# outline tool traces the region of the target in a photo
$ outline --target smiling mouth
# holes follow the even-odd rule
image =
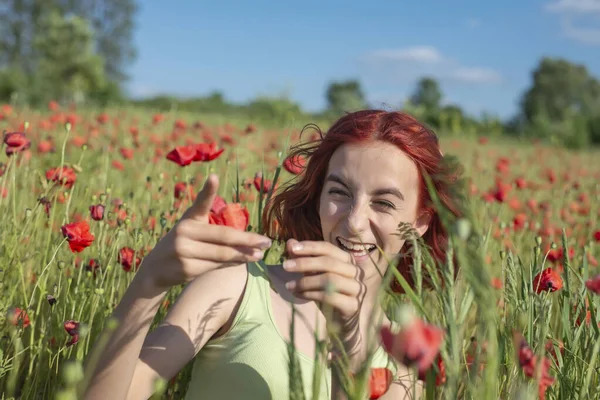
[[[350,242],[340,237],[336,237],[336,241],[338,245],[341,249],[350,253],[356,256],[364,256],[372,252],[377,248],[375,245],[367,243],[363,245]]]

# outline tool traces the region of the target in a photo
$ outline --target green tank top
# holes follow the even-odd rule
[[[279,400],[289,398],[288,355],[287,342],[278,330],[273,315],[270,298],[270,282],[260,268],[268,268],[263,264],[247,263],[248,277],[241,303],[230,329],[224,335],[208,341],[195,358],[191,377],[186,396],[186,400],[211,399]],[[305,396],[312,399],[312,387],[314,360],[297,350]],[[371,364],[373,368],[384,367],[389,368],[396,376],[397,368],[393,360],[378,346]],[[331,369],[324,366],[318,400],[331,400]]]

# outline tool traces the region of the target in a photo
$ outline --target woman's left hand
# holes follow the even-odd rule
[[[286,244],[288,258],[283,264],[284,269],[290,272],[296,272],[304,274],[299,279],[289,282],[285,285],[296,297],[314,301],[332,307],[333,311],[332,315],[334,323],[339,324],[340,332],[340,338],[349,357],[361,351],[362,344],[359,322],[360,311],[365,294],[365,286],[362,280],[362,270],[355,264],[353,256],[327,241],[305,241],[299,242],[291,238]]]

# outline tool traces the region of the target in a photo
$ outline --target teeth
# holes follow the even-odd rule
[[[339,243],[341,244],[343,248],[347,250],[357,254],[358,255],[365,255],[377,247],[375,245],[367,244],[363,245],[365,246],[358,244],[354,244],[345,240],[341,238],[338,238]]]

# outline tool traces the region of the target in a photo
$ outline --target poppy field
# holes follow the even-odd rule
[[[262,127],[243,120],[230,121],[188,113],[157,113],[131,108],[100,111],[68,109],[51,102],[45,110],[20,109],[5,105],[0,107],[0,129],[4,132],[0,147],[0,387],[1,399],[78,399],[88,377],[88,357],[123,293],[147,255],[190,205],[210,172],[220,175],[220,191],[211,213],[211,223],[227,225],[243,230],[257,230],[260,215],[271,194],[301,173],[306,160],[285,158],[289,146],[301,140],[319,140],[318,134],[297,124],[279,127]],[[413,369],[424,386],[426,399],[587,399],[600,397],[600,206],[600,151],[592,150],[575,152],[542,144],[494,138],[445,136],[438,132],[444,154],[454,156],[463,164],[470,216],[448,223],[452,252],[460,267],[456,277],[452,258],[426,286],[421,278],[434,268],[425,253],[417,257],[411,286],[398,277],[405,294],[387,294],[390,317],[403,323],[400,332],[382,330],[381,337],[387,352]],[[192,363],[169,382],[157,382],[157,398],[184,398]],[[384,371],[370,371],[361,398],[376,398],[386,391],[390,376]],[[163,318],[182,288],[174,288],[165,296],[155,323]],[[275,242],[267,257],[267,263],[278,263],[282,246]]]

